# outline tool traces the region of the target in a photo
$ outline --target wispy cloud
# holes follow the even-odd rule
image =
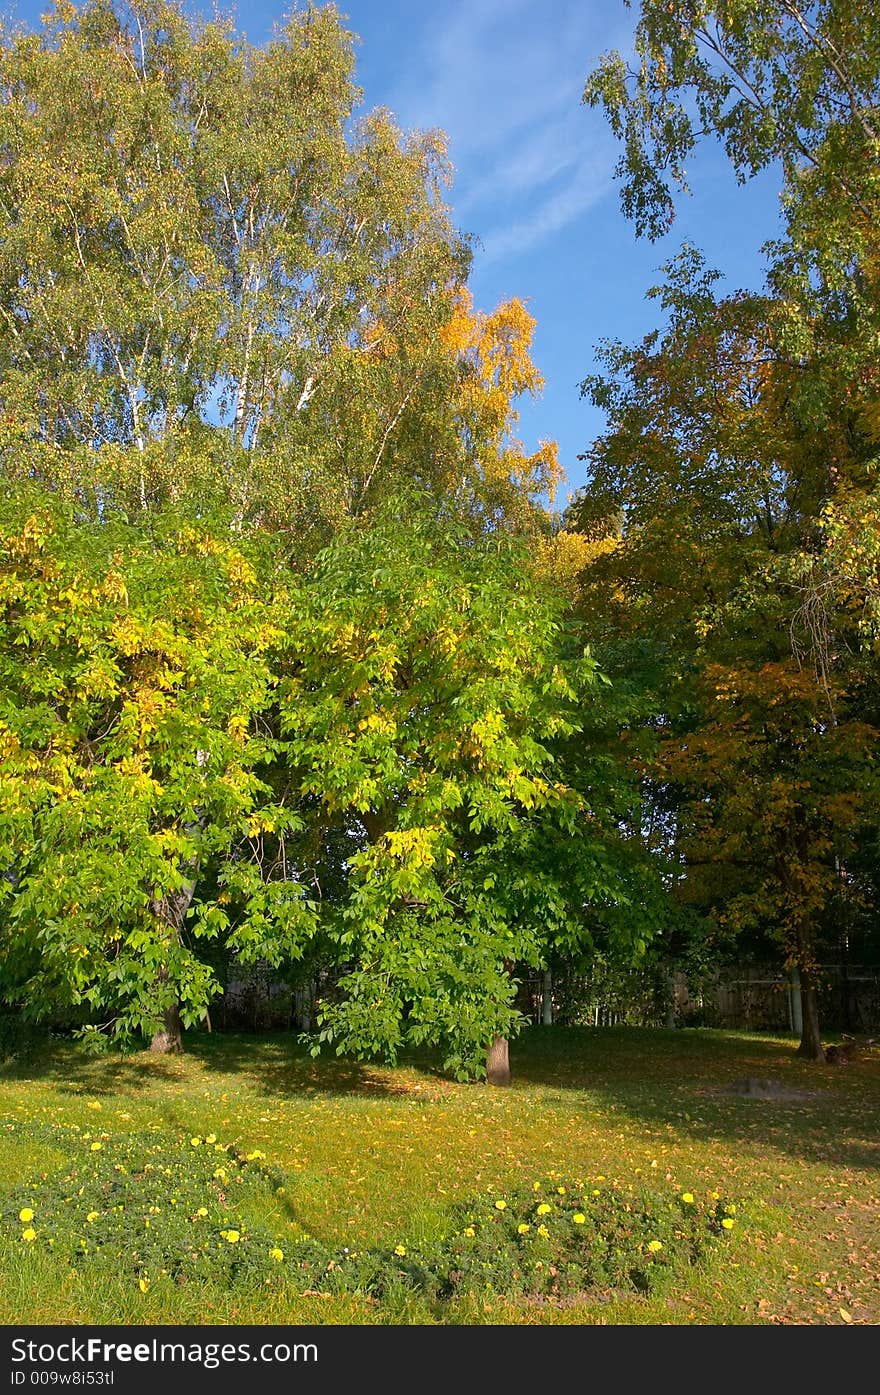
[[[602,159],[580,168],[554,192],[532,203],[531,210],[517,221],[498,225],[482,238],[482,259],[484,264],[529,251],[582,215],[607,192],[611,185],[610,161]]]
[[[608,190],[614,157],[612,143],[600,121],[594,121],[579,103],[585,76],[601,49],[613,46],[616,35],[609,36],[608,7],[599,0],[546,0],[539,6],[531,0],[455,0],[427,22],[421,34],[421,50],[409,70],[418,80],[402,78],[392,100],[404,125],[446,129],[456,170],[454,205],[460,222],[481,240],[483,264],[530,251],[577,218]]]

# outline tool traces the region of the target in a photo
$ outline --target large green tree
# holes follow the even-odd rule
[[[875,629],[876,488],[877,179],[880,46],[876,30],[851,0],[748,0],[744,3],[641,0],[634,37],[634,61],[609,54],[588,80],[584,101],[603,107],[621,144],[622,203],[639,232],[655,238],[672,224],[688,157],[704,138],[719,140],[741,182],[764,168],[778,168],[786,230],[768,250],[768,293],[716,301],[693,256],[686,255],[664,297],[671,325],[634,350],[613,349],[608,358],[609,375],[586,386],[611,413],[610,430],[597,445],[589,514],[601,513],[610,483],[623,542],[616,560],[639,591],[638,613],[656,636],[658,622],[685,626],[684,654],[669,663],[680,695],[678,712],[667,687],[660,723],[679,727],[657,750],[666,761],[668,787],[704,901],[738,924],[761,922],[783,932],[790,958],[803,966],[808,999],[802,1051],[822,1055],[810,977],[825,923],[848,917],[840,904],[853,894],[848,864],[870,827],[876,674],[871,652]]]
[[[874,728],[865,708],[865,680],[838,616],[838,644],[816,668],[816,636],[803,599],[802,560],[814,543],[828,485],[827,440],[805,428],[791,390],[792,369],[773,352],[772,302],[756,297],[714,298],[712,280],[690,251],[674,265],[659,294],[667,324],[634,348],[607,347],[606,372],[584,385],[609,416],[609,427],[590,449],[590,482],[573,511],[582,528],[607,535],[610,543],[582,573],[584,614],[614,675],[644,678],[654,706],[647,727],[633,747],[633,759],[656,794],[676,898],[708,912],[717,931],[755,931],[781,942],[787,963],[800,971],[805,999],[803,1053],[822,1055],[815,989],[819,951],[847,893],[845,870],[862,834],[872,828]]]

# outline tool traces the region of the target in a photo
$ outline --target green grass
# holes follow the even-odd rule
[[[672,1271],[651,1297],[599,1290],[562,1301],[508,1301],[487,1294],[439,1307],[401,1290],[377,1302],[353,1296],[306,1294],[283,1284],[256,1293],[158,1279],[142,1294],[129,1276],[76,1267],[22,1240],[18,1225],[0,1229],[0,1322],[9,1323],[436,1323],[876,1323],[880,1318],[880,1056],[871,1053],[839,1070],[798,1061],[790,1041],[764,1036],[706,1031],[562,1030],[531,1031],[513,1048],[514,1086],[503,1091],[445,1081],[427,1058],[395,1069],[305,1058],[284,1037],[193,1036],[183,1058],[89,1058],[67,1044],[25,1064],[10,1063],[0,1074],[0,1117],[116,1134],[159,1128],[174,1140],[212,1133],[244,1150],[258,1149],[287,1176],[283,1194],[256,1193],[247,1220],[291,1241],[304,1230],[326,1245],[389,1246],[433,1241],[457,1200],[495,1198],[549,1173],[707,1196],[717,1190],[737,1203],[737,1224],[718,1255],[695,1268]],[[65,1166],[58,1144],[29,1139],[24,1129],[0,1155],[0,1210],[26,1198],[27,1185]],[[746,1099],[724,1093],[724,1087],[746,1075],[770,1077],[804,1096],[791,1100]]]

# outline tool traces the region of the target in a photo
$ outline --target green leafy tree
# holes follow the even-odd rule
[[[698,257],[687,251],[658,292],[668,323],[632,350],[616,344],[606,349],[607,374],[584,385],[609,414],[609,428],[590,451],[591,478],[576,511],[583,528],[608,534],[612,542],[583,573],[585,614],[604,658],[605,644],[629,681],[649,675],[653,707],[645,730],[632,746],[634,764],[656,789],[670,880],[679,901],[707,910],[721,933],[759,930],[782,944],[786,961],[800,970],[805,996],[803,1053],[822,1056],[814,987],[822,935],[847,892],[843,869],[872,824],[874,727],[864,714],[864,684],[851,653],[842,643],[819,670],[800,582],[803,555],[812,545],[829,482],[824,439],[814,439],[792,404],[791,369],[773,353],[771,305],[765,298],[735,296],[718,302]]]
[[[472,1075],[492,1047],[490,1078],[506,1076],[506,1040],[519,1026],[512,969],[516,963],[543,964],[554,946],[589,944],[589,908],[618,904],[626,895],[626,881],[612,851],[618,835],[609,820],[600,824],[585,789],[569,782],[559,751],[581,726],[580,703],[601,705],[602,691],[590,656],[574,654],[563,630],[560,600],[532,572],[522,548],[497,535],[475,543],[466,527],[408,506],[403,515],[390,511],[368,529],[342,532],[310,577],[289,658],[295,667],[279,688],[280,722],[296,784],[328,826],[344,826],[350,840],[340,892],[326,911],[344,972],[338,998],[322,1003],[320,1038],[349,1053],[395,1055],[404,1044],[440,1043],[453,1072]],[[650,933],[620,922],[621,942]]]
[[[297,811],[279,803],[263,776],[275,753],[260,719],[272,703],[275,682],[268,656],[279,640],[278,611],[261,591],[249,558],[222,538],[167,519],[148,538],[124,525],[79,527],[48,501],[36,499],[29,513],[19,499],[4,508],[0,557],[2,794],[0,805],[5,996],[37,1016],[68,1008],[88,1019],[88,1029],[125,1042],[140,1031],[154,1035],[156,1050],[180,1049],[181,1027],[201,1019],[218,986],[199,951],[199,942],[219,937],[244,960],[291,957],[314,919],[304,889],[278,861],[267,864],[260,841],[266,828],[277,841],[298,828]],[[223,907],[224,901],[237,907],[234,920]]]

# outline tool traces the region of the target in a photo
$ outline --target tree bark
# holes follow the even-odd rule
[[[676,998],[676,980],[674,968],[670,967],[667,972],[666,977],[667,997],[666,1004],[665,1025],[667,1030],[674,1030],[676,1026],[677,1003]]]
[[[487,1051],[486,1078],[488,1084],[496,1086],[508,1086],[511,1082],[508,1041],[505,1037],[495,1036]]]
[[[179,892],[168,897],[152,899],[152,909],[154,914],[171,928],[174,938],[179,940],[185,916],[193,899],[196,884],[194,876],[186,880]],[[163,1010],[163,1028],[154,1035],[149,1048],[151,1052],[162,1054],[183,1052],[183,1027],[179,1010],[179,1004],[176,1000]],[[169,976],[167,966],[161,966],[157,976],[157,986],[166,985]],[[193,859],[187,869],[194,873],[197,866],[197,860]]]
[[[178,1004],[175,1003],[168,1007],[163,1014],[163,1028],[153,1036],[149,1050],[154,1053],[163,1054],[179,1054],[183,1052],[183,1031]]]
[[[800,979],[803,1025],[797,1054],[807,1059],[823,1063],[826,1058],[821,1039],[816,989],[811,972],[801,967],[800,972]]]
[[[790,972],[790,984],[789,988],[791,1027],[793,1034],[800,1038],[803,1033],[803,1015],[801,981],[799,969],[795,965]]]
[[[544,970],[543,978],[542,997],[542,1021],[543,1025],[548,1026],[553,1025],[552,984],[552,971],[548,968]]]

